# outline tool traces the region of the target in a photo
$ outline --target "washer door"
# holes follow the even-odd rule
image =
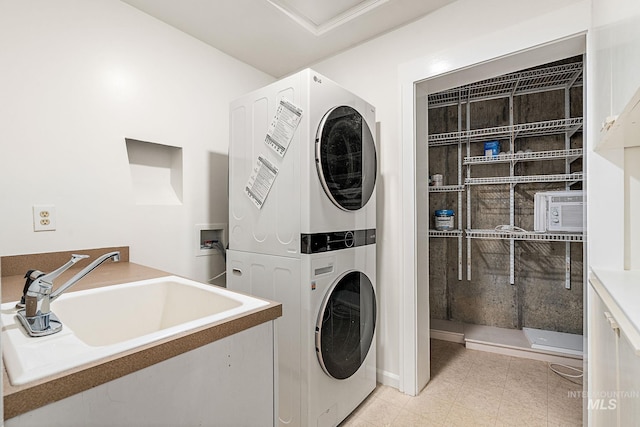
[[[322,368],[329,376],[338,379],[346,379],[353,375],[364,362],[373,340],[376,320],[376,304],[375,293],[372,283],[365,274],[357,271],[350,271],[341,276],[332,287],[326,296],[320,309],[315,333],[317,357]]]
[[[369,200],[374,190],[377,165],[375,145],[371,131],[363,117],[354,108],[347,106],[338,106],[326,113],[321,122],[316,137],[316,165],[321,183],[325,192],[336,206],[346,211],[353,211],[362,208]]]

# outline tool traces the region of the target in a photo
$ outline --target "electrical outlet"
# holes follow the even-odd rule
[[[35,232],[42,231],[52,231],[56,229],[56,224],[55,205],[33,205],[33,218],[34,230]]]

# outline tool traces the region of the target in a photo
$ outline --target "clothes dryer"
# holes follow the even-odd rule
[[[230,208],[229,229],[229,247],[233,250],[284,256],[300,256],[302,235],[350,230],[370,230],[376,227],[375,187],[377,168],[375,140],[375,110],[373,106],[329,79],[311,70],[307,69],[237,99],[230,106],[229,185]]]

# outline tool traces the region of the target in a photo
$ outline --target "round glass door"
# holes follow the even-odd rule
[[[321,183],[325,192],[335,205],[344,210],[349,211],[357,210],[366,205],[374,190],[377,165],[375,145],[371,131],[363,117],[354,109],[348,106],[339,106],[329,111],[322,119],[316,137],[316,165]]]
[[[368,277],[363,273],[356,271],[351,271],[343,275],[334,285],[325,298],[320,310],[316,327],[316,351],[321,368],[330,376],[337,379],[346,379],[353,375],[364,362],[373,340],[376,320],[376,304],[374,288]]]

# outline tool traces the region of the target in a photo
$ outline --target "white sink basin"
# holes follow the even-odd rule
[[[232,292],[225,289],[174,276],[159,278],[64,294],[51,304],[51,308],[63,324],[62,332],[48,336],[35,338],[29,337],[15,317],[15,302],[1,305],[2,326],[2,351],[9,378],[13,385],[19,385],[51,375],[195,328],[230,318],[266,305],[266,301]]]

